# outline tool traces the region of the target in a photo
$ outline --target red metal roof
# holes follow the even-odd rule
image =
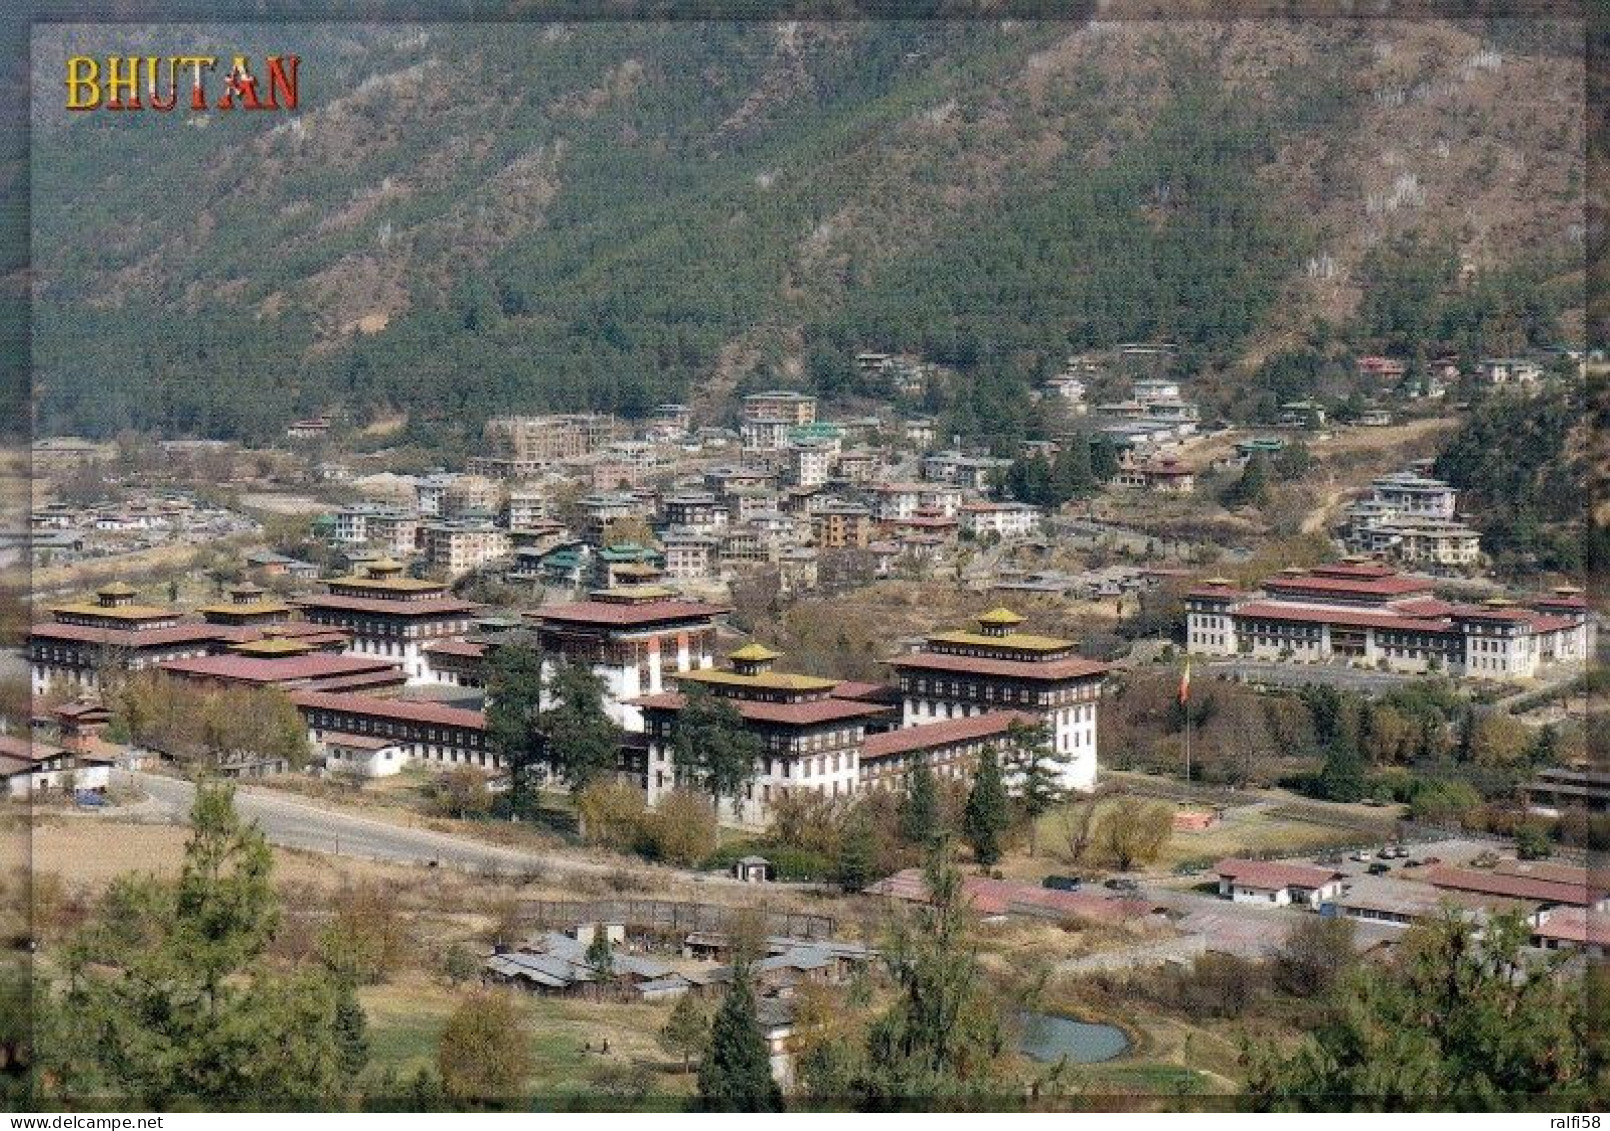
[[[1219,861],[1214,867],[1217,874],[1232,881],[1236,885],[1271,891],[1292,887],[1314,890],[1342,878],[1342,873],[1331,870],[1271,861],[1260,861],[1237,858],[1227,858]]]
[[[1393,575],[1373,577],[1337,577],[1304,575],[1300,576],[1279,576],[1266,579],[1263,584],[1266,589],[1273,591],[1289,590],[1331,594],[1357,594],[1363,596],[1386,597],[1428,591],[1433,587],[1431,582]]]
[[[891,657],[886,663],[895,668],[909,668],[1000,676],[1033,681],[1058,681],[1103,675],[1111,668],[1107,665],[1077,657],[1046,661],[1021,661],[921,651]]]
[[[376,736],[358,735],[341,732],[326,732],[322,741],[327,745],[338,745],[356,749],[379,750],[395,745],[398,740]]]
[[[867,736],[863,751],[863,761],[905,753],[915,750],[928,749],[1005,733],[1014,721],[1033,723],[1035,716],[1013,711],[997,711],[966,717],[907,727]]]
[[[838,683],[829,694],[842,699],[881,701],[891,700],[898,701],[900,694],[898,687],[890,684],[865,681],[847,680]]]
[[[23,761],[29,765],[42,760],[57,756],[65,752],[61,747],[35,741],[27,737],[5,734],[0,734],[0,757]]]
[[[1585,886],[1589,883],[1589,870],[1584,866],[1549,860],[1529,861],[1506,859],[1499,862],[1493,869],[1496,874],[1523,876],[1555,882],[1575,884]],[[1596,871],[1595,880],[1603,885],[1606,879]]]
[[[358,612],[380,613],[406,617],[422,617],[458,614],[470,612],[485,606],[451,597],[437,597],[407,600],[350,597],[327,594],[295,599],[295,603],[305,608]]]
[[[790,703],[724,697],[724,701],[731,703],[743,718],[750,721],[796,726],[802,726],[834,721],[862,718],[884,712],[887,707],[831,697]],[[678,711],[686,704],[685,696],[675,692],[663,692],[630,700],[630,704],[645,708]]]
[[[1234,611],[1238,618],[1254,618],[1283,621],[1336,624],[1351,627],[1371,627],[1435,633],[1450,633],[1456,631],[1450,621],[1401,615],[1389,612],[1375,612],[1338,607],[1334,608],[1297,607],[1275,602],[1253,602]]]
[[[1562,882],[1527,876],[1512,875],[1446,866],[1435,866],[1422,872],[1421,878],[1439,888],[1539,902],[1584,906],[1603,897],[1605,893],[1602,885]]]
[[[131,648],[155,647],[184,643],[214,641],[232,641],[240,638],[238,627],[197,623],[145,629],[117,629],[49,622],[32,625],[29,631],[30,638],[54,639]]]
[[[400,668],[388,661],[330,653],[314,652],[275,657],[259,657],[231,654],[165,661],[158,668],[184,676],[261,684],[296,682],[327,677],[363,674],[402,674]]]
[[[427,654],[449,655],[475,659],[483,658],[487,649],[485,643],[460,640],[443,640],[427,646],[424,650]]]
[[[522,614],[543,624],[550,621],[574,624],[588,624],[612,627],[627,627],[682,620],[707,619],[729,611],[727,607],[695,601],[669,599],[634,603],[602,601],[585,601],[540,607]]]
[[[1542,923],[1533,929],[1533,934],[1538,937],[1576,944],[1590,944],[1600,946],[1610,946],[1610,920],[1601,914],[1596,913],[1590,916],[1585,907],[1568,907],[1549,912]]]
[[[474,730],[484,730],[485,720],[482,712],[427,702],[376,697],[371,696],[310,691],[291,692],[292,702],[300,708],[336,711],[399,721],[461,727]]]

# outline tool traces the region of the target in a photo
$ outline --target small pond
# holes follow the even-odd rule
[[[1022,1028],[1020,1048],[1024,1054],[1037,1061],[1053,1063],[1066,1056],[1070,1063],[1089,1064],[1110,1060],[1129,1050],[1129,1040],[1123,1030],[1111,1025],[1086,1022],[1059,1015],[1034,1012],[1024,1012],[1018,1015]]]

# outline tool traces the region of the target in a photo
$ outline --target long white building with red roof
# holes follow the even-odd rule
[[[1305,570],[1293,568],[1265,580],[1258,591],[1243,590],[1222,577],[1206,580],[1186,592],[1187,650],[1193,655],[1246,657],[1291,662],[1345,662],[1406,673],[1442,672],[1453,676],[1500,681],[1534,678],[1552,668],[1584,663],[1592,641],[1587,605],[1579,591],[1564,588],[1521,604],[1497,597],[1481,603],[1452,603],[1434,597],[1431,580],[1401,575],[1383,562],[1341,562]]]

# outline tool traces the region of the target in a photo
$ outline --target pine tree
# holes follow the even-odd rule
[[[1001,1061],[1005,1048],[998,1002],[981,975],[972,934],[976,919],[948,844],[943,839],[933,844],[923,869],[929,898],[911,919],[901,920],[884,952],[897,992],[895,1003],[870,1028],[863,1059],[852,1074],[851,1093],[863,1104],[874,1108],[889,1104],[944,1109],[946,1098],[997,1096],[1014,1090]]]
[[[781,1089],[772,1075],[766,1044],[757,1020],[750,968],[746,960],[734,964],[732,982],[712,1023],[708,1043],[699,1066],[697,1092],[700,1106],[703,1110],[752,1113],[781,1111],[783,1107]]]
[[[356,1079],[369,1062],[370,1050],[366,1015],[356,996],[355,981],[350,977],[340,977],[336,983],[335,1026],[340,1066],[343,1074],[349,1082]]]
[[[759,736],[745,726],[742,717],[732,703],[700,687],[687,689],[685,704],[677,716],[672,754],[678,775],[702,788],[716,800],[740,797],[745,786],[753,780],[764,749]]]
[[[177,1105],[215,1109],[326,1105],[347,1092],[350,1080],[342,1071],[358,1048],[346,1038],[364,1030],[361,1006],[325,972],[308,970],[286,975],[260,961],[272,936],[280,908],[271,881],[272,860],[261,832],[239,820],[228,787],[198,788],[182,872],[176,884],[145,876],[119,876],[103,895],[91,920],[63,952],[68,986],[59,1003],[73,1022],[75,1040],[51,1071],[51,1087],[65,1098],[83,1090],[124,1096],[153,1110]]]
[[[694,1057],[703,1056],[710,1035],[710,1021],[696,996],[688,992],[679,997],[670,1015],[658,1033],[657,1041],[665,1051],[682,1059],[684,1072],[689,1071]]]
[[[592,967],[596,977],[600,983],[608,982],[614,978],[614,965],[613,950],[606,928],[602,923],[594,926],[593,936],[585,953],[586,962]]]
[[[930,768],[925,760],[919,760],[907,775],[907,791],[899,806],[898,821],[900,839],[907,844],[923,845],[928,843],[942,830],[936,784]]]
[[[986,747],[981,754],[963,815],[963,835],[972,848],[976,861],[987,868],[998,862],[1002,853],[1001,838],[1009,826],[1009,805],[997,755],[993,747]]]
[[[541,714],[541,726],[546,738],[546,755],[556,773],[568,783],[573,791],[579,791],[596,780],[605,780],[614,776],[620,748],[620,733],[605,713],[603,681],[585,665],[567,660],[554,664],[547,681],[547,697],[553,705]]]
[[[1063,783],[1063,771],[1072,761],[1072,756],[1056,751],[1053,734],[1045,722],[1032,725],[1013,721],[1008,730],[1006,769],[1012,780],[1018,803],[1028,823],[1030,856],[1036,854],[1038,821],[1068,795]]]
[[[510,771],[510,806],[515,815],[527,815],[535,808],[536,773],[547,756],[541,727],[542,655],[535,647],[522,641],[509,641],[490,649],[487,662],[487,701],[485,716],[488,741],[492,751]]]
[[[1363,798],[1367,783],[1363,760],[1355,747],[1346,742],[1336,742],[1327,754],[1319,776],[1320,792],[1329,800],[1341,802],[1356,802]]]
[[[842,838],[839,852],[834,868],[834,879],[841,889],[848,893],[862,891],[874,878],[876,840],[872,827],[865,817],[856,814],[851,820]]]

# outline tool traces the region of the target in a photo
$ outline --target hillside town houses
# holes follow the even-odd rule
[[[488,658],[510,640],[533,638],[546,664],[581,663],[602,681],[606,714],[622,735],[618,772],[654,801],[682,783],[672,757],[679,719],[694,688],[729,702],[767,752],[741,796],[726,799],[730,820],[760,825],[778,798],[803,791],[831,798],[901,785],[915,764],[965,781],[982,751],[1023,726],[1043,726],[1060,758],[1064,786],[1087,791],[1100,782],[1098,716],[1109,667],[1083,654],[1079,641],[1036,631],[1003,603],[961,629],[935,625],[919,643],[884,649],[887,684],[789,672],[764,640],[737,641],[727,621],[741,585],[784,596],[892,576],[920,577],[988,557],[968,588],[1007,604],[1030,598],[1125,602],[1176,577],[1136,547],[1080,573],[1047,556],[1070,526],[1007,491],[1013,459],[945,436],[938,420],[898,408],[828,420],[811,393],[775,387],[738,396],[725,417],[699,420],[690,405],[663,403],[637,425],[595,412],[493,417],[462,471],[364,474],[361,456],[342,466],[339,504],[310,522],[323,552],[303,558],[255,548],[239,558],[245,577],[200,600],[156,602],[120,581],[99,585],[88,599],[58,601],[28,633],[26,651],[34,693],[95,694],[112,674],[154,671],[209,687],[271,688],[291,697],[328,768],[379,777],[419,762],[505,772],[485,734]],[[1349,559],[1277,574],[1250,588],[1213,576],[1185,590],[1185,643],[1189,654],[1497,681],[1532,680],[1585,662],[1593,631],[1581,592],[1473,599],[1439,596],[1437,578],[1480,568],[1480,537],[1458,515],[1458,492],[1419,463],[1372,481],[1335,531]],[[1111,444],[1118,461],[1110,498],[1193,495],[1203,480],[1295,443],[1290,429],[1324,426],[1323,406],[1295,401],[1280,407],[1288,426],[1222,440],[1214,461],[1190,458],[1209,431],[1186,383],[1169,373],[1167,343],[1141,343],[1073,357],[1040,388],[1044,411],[1081,420],[1047,428],[1022,450],[1051,460],[1066,443]],[[34,537],[188,537],[255,530],[251,521],[185,494],[147,492],[94,508],[45,501],[30,518]],[[918,398],[947,372],[914,358],[860,351],[856,371]],[[38,454],[70,471],[108,455],[70,437]],[[1476,370],[1494,384],[1541,380],[1522,359],[1488,358]],[[1363,356],[1358,375],[1394,387],[1408,376],[1401,361]],[[328,441],[332,416],[292,424],[295,440]],[[1239,887],[1261,893],[1251,872]]]

